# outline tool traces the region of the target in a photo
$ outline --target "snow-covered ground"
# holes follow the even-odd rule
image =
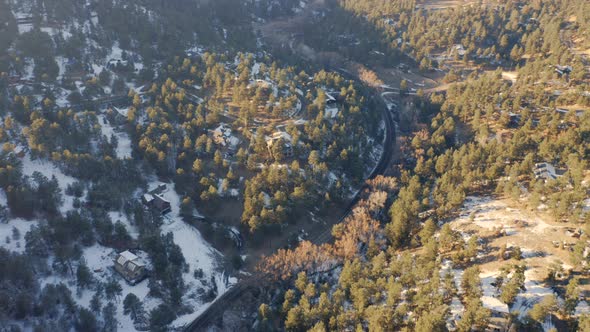
[[[378,165],[380,160],[384,153],[384,149],[385,137],[383,142],[377,142],[372,138],[366,138],[369,142],[368,146],[372,146],[372,150],[370,154],[370,159],[367,163],[365,169],[365,175],[368,175],[374,172]],[[385,124],[383,121],[380,124],[381,127],[384,128]]]
[[[509,234],[514,235],[523,231],[535,233],[541,235],[545,234],[549,230],[563,228],[563,226],[557,226],[549,224],[542,218],[530,213],[524,209],[510,208],[508,204],[500,200],[489,197],[479,197],[471,196],[466,198],[461,217],[458,221],[463,223],[470,222],[468,217],[472,213],[474,214],[473,223],[478,226],[485,229],[491,230],[500,228],[505,230]],[[517,224],[516,221],[525,221],[526,227]]]
[[[583,300],[581,300],[576,307],[575,311],[575,315],[578,316],[583,315],[590,314],[590,306],[587,301]]]
[[[548,295],[554,295],[559,301],[563,301],[554,291],[540,283],[532,279],[531,270],[527,270],[525,273],[525,291],[521,292],[517,297],[515,302],[511,308],[511,312],[515,313],[519,313],[519,318],[524,318],[527,314],[530,309],[544,297]]]
[[[136,226],[132,224],[128,217],[124,214],[120,212],[111,211],[108,214],[112,222],[115,223],[118,221],[125,225],[126,228],[129,234],[133,239],[137,239],[139,235],[139,232]]]
[[[117,139],[118,144],[116,148],[116,152],[117,158],[122,159],[131,158],[132,149],[131,144],[131,140],[126,132],[119,131],[115,131],[111,124],[109,123],[104,114],[99,114],[98,118],[101,129],[102,135],[106,136],[109,142],[113,134]]]
[[[18,24],[18,30],[19,34],[23,34],[32,30],[33,28],[33,24],[31,23],[21,23],[23,24]]]
[[[564,226],[551,224],[543,215],[523,208],[513,207],[505,200],[489,197],[470,196],[466,198],[465,202],[460,212],[460,216],[451,222],[452,228],[462,234],[470,234],[474,236],[481,236],[480,232],[503,230],[503,235],[491,241],[488,245],[497,248],[504,245],[508,248],[519,246],[521,252],[521,264],[526,265],[524,289],[517,296],[514,304],[509,307],[498,299],[500,295],[498,289],[492,284],[500,274],[500,267],[509,263],[502,264],[495,259],[480,265],[481,272],[480,277],[483,294],[482,299],[484,306],[495,311],[517,314],[520,319],[525,319],[531,308],[546,296],[554,294],[559,303],[564,301],[553,290],[544,284],[542,280],[547,274],[547,267],[554,262],[561,262],[562,267],[567,270],[572,267],[566,263],[569,256],[568,252],[553,247],[552,240],[572,241],[564,233]],[[549,331],[554,326],[549,319],[542,324],[545,331]],[[478,253],[478,258],[482,258],[486,255],[496,255],[483,249]],[[583,304],[579,310],[586,310]]]
[[[124,315],[122,301],[129,293],[133,293],[141,300],[145,310],[148,312],[159,304],[160,300],[148,296],[149,291],[147,279],[135,285],[130,285],[120,278],[112,268],[114,260],[117,255],[116,250],[96,244],[83,250],[83,257],[88,267],[93,273],[93,278],[102,282],[106,282],[114,275],[122,289],[121,296],[113,302],[117,305],[116,317],[118,322],[119,331],[135,331],[134,325],[129,315]],[[77,304],[90,309],[90,303],[95,291],[86,289],[78,292],[74,276],[68,279],[58,275],[52,275],[41,280],[42,287],[48,284],[57,284],[61,283],[65,284],[72,293],[72,296]]]
[[[495,282],[495,281],[500,272],[485,272],[480,274],[481,285],[482,289],[483,295],[481,299],[484,307],[489,309],[495,312],[505,313],[505,314],[509,313],[509,309],[508,305],[502,302],[498,298],[499,294],[497,288],[491,284]]]
[[[183,274],[183,278],[188,290],[183,299],[183,303],[193,307],[193,313],[180,316],[171,324],[174,326],[182,326],[189,323],[193,320],[211,304],[209,303],[202,303],[197,295],[198,290],[203,287],[202,283],[198,280],[194,278],[194,271],[199,269],[203,271],[203,280],[209,280],[213,277],[218,290],[217,297],[221,296],[228,289],[237,282],[236,278],[226,276],[220,269],[220,263],[223,258],[222,254],[216,250],[208,243],[204,240],[198,230],[182,221],[179,215],[181,199],[174,189],[174,185],[171,183],[166,184],[167,189],[162,193],[162,197],[170,202],[173,210],[165,216],[167,220],[161,228],[162,234],[172,233],[174,238],[174,242],[180,247],[186,262],[189,266],[188,272]],[[149,187],[154,188],[161,183],[157,181],[152,181]]]
[[[69,95],[71,92],[62,88],[56,88],[55,97],[56,97],[55,102],[56,105],[61,108],[67,108],[70,104],[69,100],[67,99]],[[62,74],[62,70],[60,67],[60,74]]]
[[[453,280],[456,288],[460,293],[461,288],[460,286],[463,274],[463,270],[459,269],[454,269],[451,260],[444,260],[441,265],[439,273],[440,278],[443,279],[449,273],[453,276]],[[454,296],[451,301],[450,307],[449,308],[451,316],[451,320],[454,321],[460,320],[465,310],[464,306],[460,300],[458,296]]]
[[[32,176],[33,172],[38,172],[42,174],[50,180],[55,175],[62,193],[63,201],[60,211],[64,213],[73,209],[73,203],[74,197],[65,195],[65,191],[68,185],[70,185],[76,181],[76,179],[70,176],[66,175],[50,161],[42,159],[38,159],[32,160],[28,152],[22,160],[22,167],[23,175]]]
[[[9,220],[5,223],[0,222],[0,246],[10,251],[18,252],[20,253],[24,252],[26,242],[24,238],[25,234],[30,230],[32,226],[39,222],[35,220],[31,221],[19,218],[15,218]],[[13,238],[13,230],[15,227],[18,231],[19,235],[18,239]],[[1,194],[4,194],[3,190]],[[9,239],[9,242],[6,240]]]
[[[179,216],[181,199],[170,182],[162,196],[171,203],[172,209],[161,228],[163,234],[172,233],[176,244],[180,247],[190,269],[182,275],[188,291],[183,295],[183,303],[192,308],[193,312],[178,317],[172,325],[176,327],[182,327],[194,319],[212,303],[203,303],[202,294],[213,287],[217,289],[217,298],[226,292],[238,280],[225,274],[222,268],[223,255],[210,246],[203,238],[197,229],[185,223]],[[135,294],[142,302],[146,313],[160,304],[161,300],[148,296],[148,279],[133,286],[124,281],[113,269],[114,261],[117,253],[114,249],[96,244],[83,249],[82,258],[92,272],[92,277],[105,283],[114,276],[122,288],[122,295],[114,301],[117,308],[116,316],[120,331],[134,331],[133,322],[129,316],[123,314],[123,299],[130,293]],[[23,252],[25,248],[24,236],[37,221],[29,221],[18,218],[14,218],[0,224],[0,246],[14,252]],[[35,172],[39,172],[50,179],[55,176],[63,194],[70,183],[75,183],[76,179],[63,173],[53,162],[41,159],[32,160],[29,153],[22,158],[23,174],[31,176]],[[63,283],[69,288],[75,301],[88,309],[95,290],[78,290],[75,277],[53,274],[40,279],[41,285]],[[138,230],[122,212],[111,211],[107,213],[113,222],[119,221],[125,225],[132,238],[138,238]],[[63,213],[73,209],[73,198],[64,194],[64,202],[59,209]],[[102,114],[100,121],[104,134],[108,136],[114,132],[113,128],[103,123],[104,118]],[[0,205],[6,206],[6,194],[0,189]],[[203,271],[203,277],[197,279],[194,275],[197,270]],[[125,157],[121,153],[121,138],[119,138],[118,156]],[[14,228],[18,229],[19,236],[13,237]],[[160,183],[154,180],[150,184],[155,186]]]

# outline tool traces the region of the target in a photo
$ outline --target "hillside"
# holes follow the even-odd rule
[[[332,1],[325,14],[307,20],[301,42],[314,50],[346,57],[346,62],[332,55],[330,64],[361,63],[373,73],[392,112],[399,120],[401,157],[385,176],[369,182],[369,189],[351,215],[332,229],[333,240],[323,244],[302,243],[299,247],[277,252],[258,267],[275,281],[282,294],[261,299],[253,325],[263,329],[328,331],[333,330],[482,331],[588,330],[588,221],[590,206],[588,131],[590,115],[590,62],[584,51],[589,25],[581,11],[588,4],[582,1],[507,2],[419,1]]]
[[[378,161],[383,150],[384,125],[366,90],[337,74],[304,66],[283,65],[271,56],[255,38],[250,23],[299,11],[306,3],[268,2],[243,3],[238,1],[118,2],[2,1],[3,15],[1,84],[3,88],[1,107],[2,178],[0,188],[2,255],[7,264],[2,268],[3,326],[26,330],[159,330],[183,328],[239,280],[262,255],[271,253],[305,230],[319,226],[308,217],[324,218],[330,210],[340,210]],[[258,240],[271,236],[277,239],[274,245],[261,247]]]
[[[28,331],[585,331],[590,329],[590,52],[590,4],[584,0],[513,1],[381,0],[128,0],[0,0],[0,262],[0,331]]]

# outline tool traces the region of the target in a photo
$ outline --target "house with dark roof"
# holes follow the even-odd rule
[[[163,193],[167,188],[165,184],[160,184],[154,189],[142,195],[141,200],[144,205],[150,209],[154,210],[158,212],[163,215],[167,214],[167,213],[171,212],[171,203],[163,197]]]
[[[558,65],[555,66],[555,71],[560,75],[565,75],[570,74],[573,70],[574,69],[570,66]]]
[[[558,173],[555,168],[552,164],[547,162],[542,162],[544,163],[539,163],[535,164],[533,171],[535,178],[540,179],[550,180],[554,180],[562,176],[562,173]]]

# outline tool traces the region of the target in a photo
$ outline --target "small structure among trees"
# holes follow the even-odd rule
[[[141,199],[143,204],[149,208],[157,211],[163,215],[167,214],[167,213],[171,212],[171,203],[162,196],[163,191],[167,188],[165,184],[161,184],[156,188],[143,195]]]
[[[266,142],[270,153],[275,159],[291,158],[293,155],[292,137],[287,133],[282,131],[278,131],[274,133],[273,132],[272,136],[266,138]]]
[[[230,127],[222,122],[218,127],[211,131],[211,135],[213,140],[216,144],[223,146],[221,147],[226,147],[230,150],[236,150],[240,142],[238,138],[232,135],[232,131]]]
[[[123,276],[128,283],[135,284],[143,280],[147,275],[146,264],[137,256],[129,251],[124,251],[118,255],[115,261],[115,270]]]
[[[563,174],[558,173],[555,168],[551,163],[543,162],[544,163],[539,163],[535,164],[534,173],[536,178],[542,178],[546,180],[554,180],[561,176]]]

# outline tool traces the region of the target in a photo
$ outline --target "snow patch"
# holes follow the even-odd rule
[[[101,127],[101,132],[103,136],[106,136],[107,140],[111,141],[111,136],[115,136],[117,139],[116,155],[118,159],[126,159],[131,158],[132,150],[131,144],[131,140],[126,132],[120,131],[116,131],[110,124],[103,113],[98,116],[99,123]]]
[[[26,220],[21,218],[15,218],[9,220],[5,223],[0,222],[0,247],[1,247],[10,251],[21,253],[25,252],[25,246],[26,242],[24,238],[25,234],[30,231],[31,227],[39,222],[37,220],[31,221]],[[18,240],[13,239],[13,228],[17,229],[20,235]],[[5,242],[8,237],[10,242],[10,243]],[[4,192],[2,189],[2,195]]]
[[[38,159],[32,160],[28,152],[22,160],[22,167],[23,175],[32,176],[33,172],[38,172],[42,174],[50,180],[55,176],[58,182],[59,187],[61,190],[63,199],[63,203],[59,210],[64,213],[73,209],[73,203],[74,197],[65,195],[65,191],[68,186],[76,182],[76,179],[65,174],[51,162],[47,160]]]

